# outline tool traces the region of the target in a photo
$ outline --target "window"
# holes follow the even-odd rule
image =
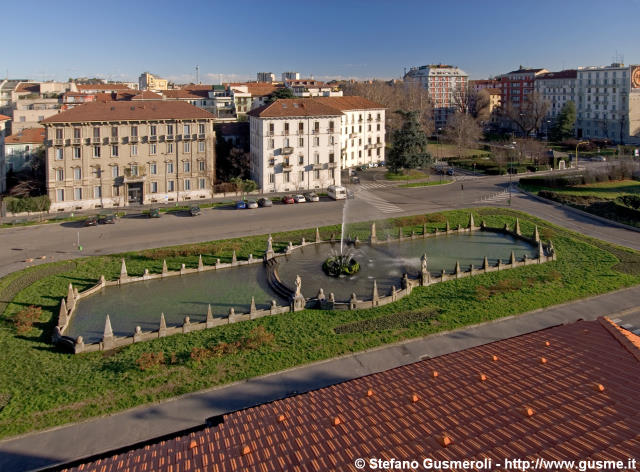
[[[168,192],[173,192],[175,190],[174,187],[175,185],[173,180],[170,180],[167,182],[168,186]]]
[[[64,189],[58,189],[56,192],[56,198],[58,202],[60,202],[64,201]]]
[[[183,128],[183,132],[185,135],[189,135],[191,132],[190,124],[184,124]]]
[[[82,189],[80,188],[74,188],[74,200],[82,200]]]
[[[298,128],[298,133],[301,134],[304,132],[304,123],[302,122],[300,122]]]
[[[119,175],[119,167],[116,165],[111,167],[111,172],[112,178],[117,178]]]
[[[320,123],[317,121],[315,121],[314,124],[314,133],[319,133],[320,129]]]
[[[286,122],[284,124],[284,134],[287,135],[289,134],[289,124],[290,123]]]
[[[191,181],[189,179],[185,179],[184,182],[184,190],[191,190]]]
[[[268,180],[270,184],[273,184],[275,181],[275,175],[272,173],[269,174],[269,178]]]
[[[320,170],[314,170],[314,180],[319,180],[320,176]]]
[[[131,126],[131,137],[138,137],[138,127],[136,126]]]
[[[150,170],[150,174],[152,175],[156,175],[157,173],[157,164],[155,163],[151,163],[149,166]]]
[[[173,135],[174,133],[173,126],[172,124],[168,124],[167,127],[167,134],[169,135]]]
[[[334,132],[334,121],[332,120],[330,121],[329,122],[329,132],[332,133]]]
[[[289,147],[290,141],[289,143],[289,138],[285,138],[284,141],[284,147]]]
[[[93,149],[93,157],[96,158],[100,158],[101,150],[100,146],[94,146]]]
[[[81,148],[79,147],[74,147],[72,153],[73,151],[73,158],[76,159],[80,159],[81,157]]]
[[[111,156],[114,157],[118,157],[118,145],[112,145],[111,148]]]
[[[204,172],[206,169],[206,165],[205,161],[202,161],[202,160],[198,162],[199,170],[200,172]]]
[[[205,125],[203,124],[198,124],[198,133],[201,134],[205,134]]]
[[[268,149],[273,149],[275,144],[275,140],[273,139],[269,139],[268,144]]]
[[[335,177],[334,169],[333,168],[329,170],[329,177],[332,179],[336,178]]]
[[[134,164],[130,166],[130,175],[133,177],[135,177],[139,175],[138,170],[138,165]]]
[[[62,160],[63,158],[63,149],[61,148],[55,148],[55,159],[58,160]]]
[[[150,188],[150,192],[153,193],[157,193],[158,191],[158,183],[156,182],[151,182]]]
[[[304,157],[305,156],[301,155],[299,157],[299,165],[303,165],[304,163]]]
[[[173,153],[174,149],[174,147],[173,143],[167,143],[167,153]]]
[[[299,180],[300,182],[304,182],[304,171],[300,171],[299,174]]]
[[[318,152],[317,151],[314,155],[314,162],[315,164],[319,164],[320,162],[320,157]]]
[[[333,163],[335,159],[334,154],[335,153],[329,153],[329,163]]]
[[[186,161],[183,164],[183,168],[184,172],[190,172],[190,162]]]
[[[102,197],[102,190],[101,186],[94,186],[93,191],[93,197],[97,199]]]
[[[118,136],[118,128],[116,127],[112,127],[111,130],[111,137],[113,138],[117,138]]]
[[[157,136],[157,126],[155,125],[150,125],[150,135],[154,137]]]
[[[335,144],[335,136],[331,135],[330,137],[329,135],[329,144],[331,145]]]
[[[152,155],[156,155],[157,151],[157,144],[153,143],[152,142],[149,146],[149,154]]]
[[[174,166],[173,162],[167,162],[167,173],[173,173],[174,171]]]
[[[20,116],[19,119],[20,122],[24,122],[26,121],[26,117],[24,116]]]
[[[298,146],[300,147],[304,147],[304,138],[300,137],[302,138],[299,138],[299,142]]]
[[[274,133],[274,123],[270,123],[269,126],[269,135],[273,135]]]
[[[189,153],[190,151],[190,142],[184,142],[183,145],[183,150],[185,153]]]
[[[76,139],[80,139],[81,137],[81,129],[79,128],[74,128],[73,131],[73,138]]]
[[[98,127],[94,127],[93,130],[93,137],[99,139],[100,137],[100,128]]]
[[[64,179],[64,170],[62,169],[56,169],[56,180],[59,181],[63,181]]]
[[[285,183],[289,183],[290,181],[290,171],[289,173],[288,171],[283,173],[283,179]]]
[[[61,128],[56,128],[55,131],[55,138],[58,139],[63,139],[63,129]]]
[[[138,146],[136,144],[132,144],[130,148],[131,152],[131,156],[137,156],[138,152]]]
[[[199,182],[199,189],[205,189],[206,187],[206,182],[204,178],[200,178],[198,182]]]
[[[205,142],[203,141],[199,141],[198,144],[198,152],[202,153],[205,152]]]
[[[315,146],[319,146],[320,138],[317,136],[313,138],[313,145]]]

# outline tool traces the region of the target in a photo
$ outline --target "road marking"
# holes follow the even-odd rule
[[[358,195],[367,203],[373,206],[378,210],[383,213],[391,213],[400,212],[403,210],[396,205],[385,200],[363,189]]]
[[[371,182],[373,183],[362,183],[358,185],[359,188],[363,190],[386,188],[390,187],[390,185],[385,183],[375,183]]]
[[[500,202],[508,199],[514,196],[519,193],[517,189],[512,189],[511,193],[507,190],[497,193],[493,194],[489,194],[489,195],[473,202],[474,203],[485,203]]]

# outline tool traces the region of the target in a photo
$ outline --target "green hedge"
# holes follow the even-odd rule
[[[8,211],[12,213],[33,212],[48,211],[52,202],[46,194],[42,196],[32,197],[8,197],[4,199]]]

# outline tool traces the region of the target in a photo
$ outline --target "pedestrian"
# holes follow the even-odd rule
[[[464,185],[462,183],[461,185],[461,191],[465,190],[464,189]]]

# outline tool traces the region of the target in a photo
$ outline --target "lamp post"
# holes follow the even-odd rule
[[[578,154],[578,149],[580,144],[586,144],[589,142],[587,141],[579,141],[576,145],[576,155],[575,153],[576,161],[576,169],[580,168],[579,167]]]

